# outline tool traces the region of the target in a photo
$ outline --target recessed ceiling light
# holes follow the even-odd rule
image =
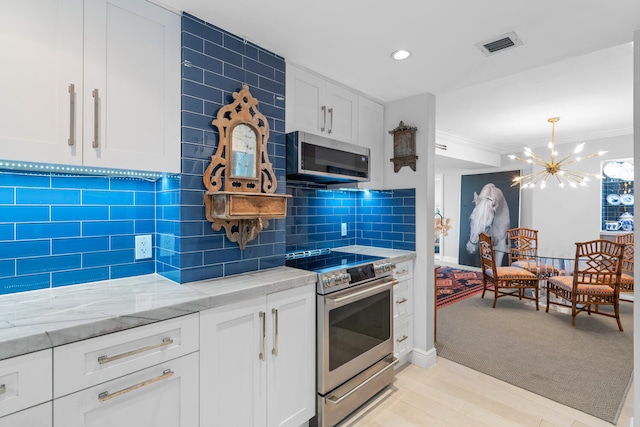
[[[400,49],[391,53],[391,57],[396,60],[402,60],[407,59],[410,55],[411,57],[411,52],[407,50],[403,49]]]

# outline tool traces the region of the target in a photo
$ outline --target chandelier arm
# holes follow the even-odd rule
[[[544,164],[546,164],[548,163],[536,154],[534,152],[530,152],[531,157],[532,157],[540,162]]]
[[[569,162],[567,162],[563,164],[560,165],[563,166],[564,166],[572,164],[577,162],[580,161],[595,157],[600,155],[599,153],[595,153],[585,157],[577,158]]]
[[[543,167],[546,167],[546,163],[540,160],[538,160],[537,156],[531,159],[524,159],[513,155],[512,159],[521,161],[528,164],[532,164]]]
[[[516,182],[517,183],[528,185],[534,181],[536,179],[541,179],[539,178],[546,176],[544,175],[549,175],[547,171],[546,170],[542,170],[537,172],[520,177],[519,178]]]
[[[563,161],[564,162],[570,159],[575,153],[572,152],[557,162],[558,165],[563,165]],[[576,159],[572,160],[574,161],[574,162],[579,160]]]

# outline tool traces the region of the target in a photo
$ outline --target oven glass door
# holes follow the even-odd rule
[[[348,304],[344,306],[329,311],[329,370],[332,371],[390,339],[391,335],[390,319],[390,308],[389,303],[391,290],[387,290]]]
[[[377,280],[368,285],[352,288],[322,297],[318,312],[321,317],[319,321],[318,340],[319,348],[318,379],[319,393],[326,393],[353,377],[393,352],[392,309],[392,278]]]

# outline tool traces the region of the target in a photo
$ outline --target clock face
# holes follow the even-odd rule
[[[240,124],[234,127],[232,134],[231,152],[232,162],[231,176],[245,178],[257,178],[257,163],[258,141],[257,135],[253,128],[244,124]]]

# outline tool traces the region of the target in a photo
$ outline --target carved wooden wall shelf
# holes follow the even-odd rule
[[[222,107],[212,123],[219,131],[220,139],[217,150],[203,176],[203,181],[207,190],[204,195],[206,217],[216,232],[224,228],[229,240],[238,243],[241,249],[245,249],[247,243],[255,239],[261,230],[268,227],[268,220],[286,217],[287,198],[292,197],[284,194],[275,194],[277,183],[273,169],[268,157],[267,146],[269,135],[269,127],[265,116],[260,113],[257,108],[258,100],[252,97],[247,85],[243,85],[242,90],[233,93],[234,102]]]
[[[416,171],[416,161],[418,157],[416,154],[416,141],[415,136],[417,128],[415,127],[407,126],[400,120],[399,126],[388,132],[394,136],[394,158],[390,159],[394,164],[394,172],[398,172],[403,166],[409,166],[414,171]]]

